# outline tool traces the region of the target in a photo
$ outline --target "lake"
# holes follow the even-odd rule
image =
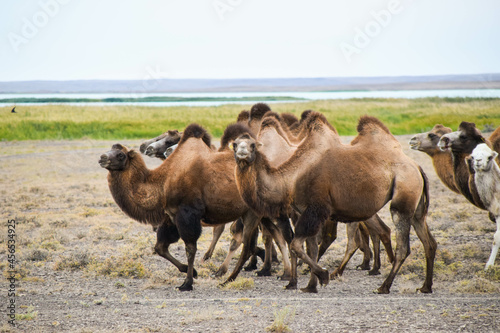
[[[226,104],[252,104],[263,101],[269,103],[297,102],[311,100],[340,99],[381,98],[403,98],[448,97],[495,98],[500,98],[500,89],[445,89],[441,90],[412,90],[390,91],[329,91],[307,92],[234,92],[200,93],[86,93],[64,94],[0,94],[0,102],[0,106],[57,104],[102,106],[103,105],[137,105],[163,107],[174,106],[216,106]],[[101,100],[114,98],[128,100],[124,102],[95,101],[89,102],[73,102],[77,100]],[[69,100],[60,102],[39,102],[35,99],[55,99],[53,98]],[[168,101],[146,101],[151,98],[168,99]],[[19,99],[31,99],[27,104]],[[133,101],[139,98],[143,101]],[[9,98],[8,102],[1,101]]]

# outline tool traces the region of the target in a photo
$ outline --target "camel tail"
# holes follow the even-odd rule
[[[419,210],[421,210],[420,214],[422,214],[422,216],[426,216],[428,212],[430,203],[429,190],[429,181],[425,173],[421,167],[419,165],[419,168],[422,178],[424,182],[424,185],[419,205]]]

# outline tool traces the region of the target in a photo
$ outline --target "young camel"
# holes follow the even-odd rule
[[[344,222],[362,221],[374,215],[389,201],[392,218],[396,226],[396,238],[397,244],[393,266],[388,276],[377,292],[388,293],[396,275],[409,253],[409,235],[412,224],[424,246],[426,259],[426,279],[420,291],[424,293],[432,293],[433,264],[437,245],[429,230],[425,220],[428,208],[428,181],[422,169],[412,160],[404,154],[398,142],[379,120],[366,116],[362,117],[358,125],[358,136],[348,145],[342,144],[339,135],[320,113],[313,112],[307,120],[308,135],[290,159],[276,168],[271,167],[266,157],[260,153],[258,143],[248,135],[241,136],[233,143],[237,164],[236,179],[240,193],[247,204],[260,214],[276,215],[291,206],[300,213],[291,247],[292,257],[292,278],[286,288],[294,290],[297,286],[297,256],[311,267],[311,278],[304,292],[317,292],[317,277],[322,285],[328,284],[330,274],[303,251],[303,242],[316,236],[323,223],[329,218]],[[317,246],[313,240],[311,251],[313,259],[317,254]]]
[[[466,160],[471,174],[477,187],[478,194],[488,211],[495,216],[497,228],[494,237],[491,254],[485,266],[485,270],[493,266],[500,246],[500,168],[494,160],[498,157],[498,153],[489,148],[486,144],[483,143],[476,146],[471,154]]]
[[[187,127],[174,153],[157,168],[151,171],[147,168],[142,157],[133,150],[129,150],[120,145],[113,146],[111,151],[101,156],[100,165],[109,170],[108,181],[111,192],[119,207],[131,217],[141,222],[148,223],[158,226],[156,252],[177,266],[180,271],[187,272],[185,282],[177,288],[182,291],[192,290],[193,279],[196,275],[194,268],[194,260],[197,248],[196,243],[201,233],[202,220],[206,225],[217,225],[231,222],[242,216],[244,225],[243,236],[244,244],[242,255],[228,281],[234,280],[250,254],[250,249],[254,248],[252,236],[258,223],[258,218],[245,204],[239,196],[233,172],[235,165],[231,152],[217,153],[210,148],[210,138],[204,129],[198,125],[194,124]],[[179,263],[168,251],[168,246],[178,240],[182,238],[185,244],[188,261],[187,267]],[[277,244],[284,249],[283,257],[288,255],[285,243],[278,238]]]

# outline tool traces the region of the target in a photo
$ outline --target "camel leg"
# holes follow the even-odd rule
[[[265,250],[264,263],[262,269],[256,272],[256,276],[271,276],[272,260],[272,236],[267,225],[266,221],[270,221],[264,217],[261,221],[262,231],[262,236],[265,246]],[[254,241],[256,244],[258,237],[258,229],[257,227],[255,235],[256,236]],[[246,266],[244,270],[247,270]]]
[[[423,286],[417,290],[423,293],[432,293],[432,284],[434,261],[437,247],[437,243],[434,238],[430,232],[424,216],[424,218],[422,219],[413,218],[413,226],[416,232],[418,237],[423,244],[426,258],[426,277]]]
[[[231,225],[231,231],[233,235],[230,244],[228,253],[224,261],[215,274],[215,277],[220,277],[224,275],[228,270],[229,264],[235,253],[241,244],[243,239],[243,234],[242,232],[243,224],[238,220]]]
[[[291,265],[289,257],[288,248],[281,230],[271,221],[267,218],[263,218],[261,222],[263,227],[272,237],[275,241],[282,254],[283,264],[284,268],[284,272],[280,279],[289,279],[290,275]],[[266,258],[268,257],[267,253],[269,250],[269,260],[271,257],[272,251],[266,247]],[[269,274],[270,272],[270,267],[269,268]]]
[[[317,262],[318,260],[318,245],[317,238],[315,237],[310,237],[306,239],[306,245],[309,251],[309,256]],[[301,288],[302,293],[303,292],[312,293],[318,293],[317,287],[318,279],[316,275],[311,273],[310,278],[310,279],[307,286],[305,288]]]
[[[333,279],[337,277],[342,275],[345,268],[348,262],[358,248],[358,243],[355,239],[359,226],[359,222],[352,222],[346,224],[347,234],[348,238],[347,243],[345,254],[340,265],[330,274],[330,279]]]
[[[337,232],[338,222],[330,219],[329,219],[327,220],[326,220],[321,232],[321,241],[318,254],[318,261],[319,261],[331,244],[336,240],[337,236]]]
[[[202,218],[204,208],[202,203],[194,201],[193,206],[180,206],[177,214],[175,218],[175,223],[179,232],[179,234],[185,244],[186,253],[188,261],[188,267],[186,279],[182,285],[177,288],[181,291],[191,291],[193,288],[194,261],[197,249],[196,243],[200,236],[202,231],[201,222],[201,216]]]
[[[239,259],[236,266],[231,274],[227,279],[222,285],[224,285],[229,282],[234,281],[241,270],[244,264],[249,258],[253,249],[255,249],[255,240],[253,236],[258,226],[260,219],[250,209],[243,217],[243,226],[244,224],[243,233],[243,248]]]
[[[357,231],[356,229],[355,239],[358,247],[364,254],[362,263],[355,268],[365,270],[370,270],[370,262],[373,254],[369,246],[369,233],[365,225],[359,221]]]
[[[316,237],[321,228],[323,223],[330,217],[330,210],[325,206],[315,203],[309,205],[302,214],[297,222],[295,230],[295,236],[291,244],[291,251],[296,254],[298,258],[302,259],[305,263],[309,265],[311,269],[311,274],[315,274],[319,279],[320,285],[327,285],[329,281],[329,276],[328,271],[320,267],[315,260],[314,260],[305,253],[303,248],[303,244],[306,239],[310,237]]]
[[[188,265],[183,264],[179,262],[176,258],[171,255],[169,251],[169,245],[178,241],[180,237],[177,228],[172,224],[163,223],[157,230],[157,241],[155,247],[155,252],[159,255],[171,262],[180,272],[187,273],[188,269]],[[193,277],[196,278],[197,276],[197,272],[195,269],[193,272]]]
[[[492,250],[488,261],[485,267],[485,271],[489,268],[494,265],[495,261],[500,245],[500,220],[498,216],[497,215],[496,220],[497,229],[494,235],[494,238],[492,246]]]
[[[406,258],[409,256],[410,252],[409,236],[411,224],[410,217],[406,217],[401,214],[395,210],[391,206],[391,212],[393,221],[396,227],[396,244],[395,257],[392,268],[388,276],[381,286],[375,291],[380,294],[387,294],[390,292],[390,288],[393,282],[396,275]]]
[[[202,259],[202,263],[212,257],[215,247],[223,232],[225,228],[225,226],[224,225],[221,225],[213,227],[213,234],[212,241],[207,251],[204,255]]]
[[[381,260],[380,259],[380,242],[381,240],[386,250],[389,262],[393,263],[394,259],[394,254],[392,249],[391,238],[391,230],[383,221],[377,214],[372,217],[364,222],[370,234],[374,250],[374,262],[372,270],[369,271],[369,275],[380,275]]]

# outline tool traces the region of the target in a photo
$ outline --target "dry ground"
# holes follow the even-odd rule
[[[8,277],[7,254],[7,220],[16,220],[17,294],[17,328],[13,329],[7,324],[6,313],[8,287],[6,278],[0,280],[2,331],[47,332],[55,331],[88,332],[101,331],[156,332],[234,332],[290,331],[299,332],[350,331],[455,331],[500,332],[500,258],[494,269],[487,274],[482,271],[490,252],[495,225],[489,221],[487,215],[444,187],[435,174],[429,156],[408,149],[408,135],[398,139],[407,153],[423,167],[431,182],[431,204],[428,223],[439,245],[435,268],[434,293],[430,295],[416,294],[414,290],[422,284],[424,259],[421,245],[412,231],[412,253],[405,263],[388,296],[372,293],[382,282],[390,267],[384,253],[382,275],[373,277],[354,268],[362,261],[360,253],[354,256],[342,278],[334,281],[314,295],[282,290],[285,283],[273,277],[258,278],[251,272],[243,272],[232,288],[220,289],[218,285],[221,280],[210,277],[224,258],[230,237],[226,230],[213,258],[203,265],[200,260],[211,239],[211,229],[205,229],[199,244],[198,257],[195,264],[200,276],[195,282],[193,293],[180,293],[174,287],[182,283],[183,278],[170,263],[153,253],[155,236],[150,227],[138,223],[125,216],[116,206],[107,188],[106,171],[98,166],[97,159],[115,142],[83,140],[77,141],[0,142],[0,200],[1,204],[0,267],[4,277]],[[346,242],[345,228],[339,227],[339,237],[321,261],[330,271],[340,263]],[[185,261],[183,244],[179,243],[171,249],[175,255]],[[385,207],[380,216],[392,227],[388,211]],[[149,166],[159,165],[158,161],[145,157]],[[308,276],[302,274],[299,284],[305,286]],[[140,142],[121,141],[136,148]],[[276,274],[283,268],[276,265]]]

